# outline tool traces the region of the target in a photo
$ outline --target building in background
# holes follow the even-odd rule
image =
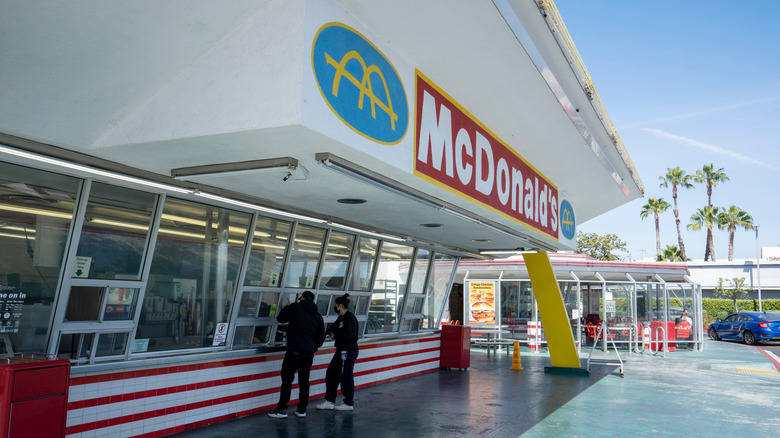
[[[758,300],[758,291],[760,287],[762,299],[780,299],[780,247],[761,247],[761,260],[751,259],[739,259],[731,261],[723,260],[713,262],[693,261],[686,263],[691,273],[691,278],[702,286],[703,296],[709,298],[724,298],[717,295],[713,292],[718,285],[719,279],[723,279],[724,287],[730,286],[727,280],[738,278],[745,278],[745,288],[750,290],[746,298]]]

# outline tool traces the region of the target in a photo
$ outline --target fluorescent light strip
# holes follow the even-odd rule
[[[35,236],[25,236],[21,235],[4,233],[0,233],[0,237],[5,237],[22,239],[29,240],[35,240]]]
[[[88,222],[90,224],[98,224],[114,226],[122,228],[134,229],[144,231],[148,231],[148,226],[139,225],[123,222],[110,220],[100,219],[93,219]]]
[[[186,237],[190,237],[198,239],[202,239],[205,237],[202,235],[174,230],[173,230],[162,228],[160,228],[158,232],[161,233],[180,236]]]
[[[341,228],[342,229],[359,233],[386,240],[401,241],[405,241],[406,239],[400,237],[372,232],[362,230],[349,226],[331,222],[330,221],[329,225],[335,227]]]
[[[282,250],[286,249],[286,247],[277,245],[267,244],[253,243],[252,246],[255,247],[261,247],[275,249],[282,249]]]
[[[61,213],[49,210],[35,208],[25,207],[19,207],[7,204],[0,204],[0,209],[3,210],[16,212],[28,214],[33,214],[50,217],[54,217],[64,219],[72,219],[72,214]]]
[[[511,254],[509,255],[518,254],[532,253],[536,253],[539,251],[523,250],[490,250],[486,251],[479,251],[479,254],[488,255],[504,255]]]
[[[326,223],[326,220],[311,217],[287,212],[275,209],[264,207],[249,203],[203,192],[195,192],[195,195],[209,199],[234,205],[250,209],[301,220],[317,223]]]
[[[37,231],[33,228],[28,229],[24,227],[8,226],[0,226],[0,229],[7,230],[24,232],[33,234]]]
[[[138,178],[123,175],[112,172],[97,169],[44,156],[9,148],[4,146],[0,146],[0,152],[11,155],[53,165],[92,174],[156,188],[163,190],[181,193],[190,193],[191,190],[160,183],[153,182]]]

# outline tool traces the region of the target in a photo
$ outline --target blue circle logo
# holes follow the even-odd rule
[[[571,240],[575,237],[576,223],[573,209],[571,205],[568,200],[563,200],[560,205],[560,218],[559,220],[561,233],[566,239]]]
[[[390,145],[399,143],[405,135],[409,124],[409,112],[405,89],[395,69],[385,56],[369,41],[362,35],[350,27],[340,23],[329,23],[320,28],[315,38],[312,50],[312,65],[319,90],[333,112],[347,125],[362,136],[381,143]]]

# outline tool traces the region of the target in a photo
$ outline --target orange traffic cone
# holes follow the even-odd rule
[[[523,368],[521,362],[520,354],[519,341],[515,341],[514,343],[513,356],[513,361],[510,370],[523,370]]]

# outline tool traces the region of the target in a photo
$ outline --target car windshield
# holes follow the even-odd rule
[[[772,313],[766,312],[768,313],[755,314],[754,316],[758,319],[760,319],[770,321],[780,321],[780,314],[776,313]]]

